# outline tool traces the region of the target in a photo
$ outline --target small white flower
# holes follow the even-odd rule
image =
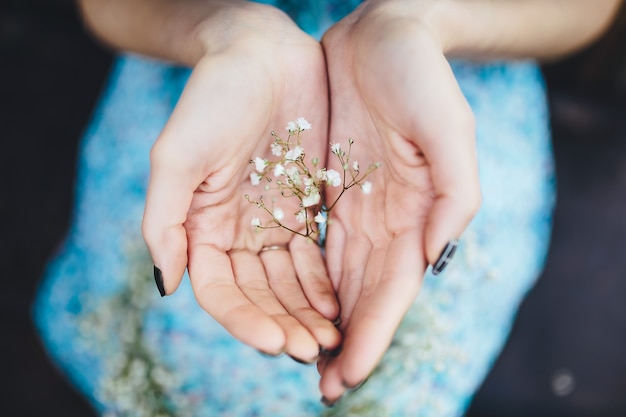
[[[317,205],[320,201],[321,197],[319,192],[316,188],[312,188],[309,194],[304,196],[302,199],[302,203],[304,207],[309,207]]]
[[[282,146],[279,144],[275,142],[274,141],[271,145],[271,150],[273,155],[277,156],[281,156],[283,152]]]
[[[340,143],[331,143],[331,152],[337,155],[341,152],[341,147]]]
[[[287,123],[286,130],[291,134],[296,133],[298,128],[298,126],[296,122],[295,121],[291,121]]]
[[[274,168],[274,176],[277,177],[282,176],[280,175],[285,175],[285,169],[283,165],[281,164],[277,164]]]
[[[316,176],[319,180],[324,181],[325,181],[328,179],[326,169],[324,168],[325,169],[320,169],[317,171]]]
[[[368,181],[366,181],[361,184],[361,189],[363,193],[367,195],[371,193],[372,189],[372,183]]]
[[[355,160],[353,163],[353,170],[355,171],[359,171],[359,165],[358,161]]]
[[[299,185],[302,183],[301,178],[301,174],[298,168],[299,167],[292,166],[286,170],[286,174],[294,185]]]
[[[302,209],[296,213],[296,219],[298,222],[299,223],[304,223],[306,219],[305,209]]]
[[[250,181],[252,185],[258,185],[260,182],[262,178],[262,176],[255,172],[254,172],[250,174]]]
[[[262,173],[267,166],[267,160],[265,160],[259,157],[256,157],[254,161],[255,165],[255,168],[257,172]]]
[[[276,220],[280,221],[280,220],[284,219],[284,213],[281,208],[276,208],[275,210],[274,208],[273,216]]]
[[[319,213],[314,217],[314,221],[319,224],[323,224],[326,222],[326,218],[321,212],[317,212]]]
[[[314,184],[314,180],[312,178],[306,177],[303,179],[303,183],[306,188],[310,187]]]
[[[327,177],[327,183],[333,186],[334,187],[338,187],[341,183],[341,175],[336,171],[332,169],[331,169],[326,172]]]
[[[255,227],[259,227],[261,226],[261,222],[259,218],[256,217],[251,220],[251,226]]]
[[[284,159],[288,161],[296,161],[303,153],[303,148],[299,146],[296,146],[295,148],[288,151],[285,156]]]
[[[310,130],[312,126],[311,125],[304,117],[301,117],[296,120],[296,122],[297,126],[300,131]]]

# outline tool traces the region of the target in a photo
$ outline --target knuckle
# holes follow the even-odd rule
[[[154,225],[149,216],[144,216],[141,227],[143,237],[145,241],[149,248],[157,244],[160,239],[161,234]]]

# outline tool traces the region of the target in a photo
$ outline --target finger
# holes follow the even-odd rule
[[[427,259],[431,265],[441,267],[446,265],[444,259],[438,264],[439,257],[451,252],[443,250],[449,242],[458,239],[478,210],[481,198],[475,140],[475,121],[470,107],[463,95],[448,63],[441,56],[439,75],[434,80],[429,91],[433,93],[430,102],[429,115],[423,115],[413,124],[409,134],[417,143],[429,165],[435,195],[435,199],[427,218],[424,236]],[[437,273],[442,271],[438,268],[432,271]]]
[[[332,213],[328,223],[327,232],[327,236],[325,246],[325,260],[327,267],[328,273],[331,279],[334,289],[338,290],[341,279],[343,267],[342,267],[346,242],[346,234],[344,226],[338,218]]]
[[[191,161],[187,161],[185,166],[183,156],[178,156],[164,141],[159,141],[153,148],[151,154],[151,170],[142,227],[143,235],[152,257],[154,263],[160,274],[155,270],[155,278],[162,296],[174,292],[179,285],[187,265],[187,237],[184,225],[194,192],[200,181],[200,174],[194,173]],[[157,282],[160,277],[162,282]]]
[[[289,314],[308,330],[317,341],[318,349],[314,356],[303,356],[305,360],[313,358],[317,359],[320,348],[329,349],[335,348],[341,342],[341,336],[330,320],[322,316],[318,311],[313,308],[305,296],[295,271],[291,265],[292,258],[289,251],[267,251],[260,254],[267,275],[269,286],[278,300]],[[312,249],[317,251],[317,247]]]
[[[227,254],[218,250],[212,246],[204,244],[191,247],[189,254],[189,274],[194,293],[199,305],[221,324],[226,330],[239,340],[267,354],[275,355],[283,352],[286,340],[285,333],[280,325],[264,311],[249,300],[235,283],[233,272],[233,266]]]
[[[321,355],[316,365],[317,369],[319,375],[322,375],[325,369],[330,358],[326,355]]]
[[[449,244],[455,242],[468,225],[478,210],[481,198],[475,149],[473,145],[473,140],[467,139],[468,144],[464,146],[450,146],[445,149],[440,145],[435,149],[429,149],[426,157],[429,163],[435,193],[435,197],[427,218],[424,233],[426,255],[429,262],[433,267],[433,273],[438,274],[445,268],[449,259],[454,253],[454,248]]]
[[[342,352],[326,366],[320,381],[320,388],[323,394],[328,400],[333,401],[342,396],[347,387],[357,386],[369,376],[389,346],[396,329],[417,295],[420,287],[424,269],[424,259],[419,254],[423,251],[421,234],[413,229],[397,236],[390,244],[386,255],[384,267],[377,285],[363,292],[357,305],[352,314],[349,326],[346,328]]]
[[[480,192],[475,143],[475,124],[472,112],[445,57],[441,53],[440,46],[429,37],[420,36],[406,41],[403,46],[411,50],[419,47],[420,54],[407,56],[407,60],[401,71],[397,74],[401,81],[394,79],[394,84],[389,83],[383,84],[389,93],[371,97],[372,102],[386,121],[403,137],[414,143],[426,160],[430,169],[435,198],[428,216],[424,237],[426,254],[430,264],[435,265],[447,242],[458,238],[475,214],[480,204]],[[402,159],[415,153],[406,150],[401,141],[392,141],[396,146],[396,157]],[[402,109],[390,114],[388,108]],[[415,56],[421,56],[421,61],[416,60]]]
[[[338,294],[341,305],[340,328],[345,329],[348,325],[353,311],[361,295],[364,283],[364,276],[369,257],[371,256],[372,246],[371,242],[361,235],[347,235],[350,246],[346,248],[344,254],[345,258],[342,273],[342,277],[339,285]]]
[[[339,306],[333,285],[329,277],[321,251],[317,245],[308,239],[293,238],[288,249],[290,250],[294,266],[303,291],[311,306],[330,321],[335,321],[339,315]]]
[[[150,157],[151,169],[142,229],[147,244],[156,267],[160,270],[163,283],[162,288],[164,294],[171,294],[179,285],[187,263],[187,238],[184,225],[195,190],[206,178],[206,170],[210,165],[214,170],[219,163],[215,158],[223,153],[215,147],[223,146],[219,141],[209,141],[203,126],[211,126],[211,132],[214,137],[220,137],[220,132],[229,131],[224,129],[225,117],[215,117],[216,114],[229,114],[223,99],[215,100],[212,95],[201,92],[211,91],[213,79],[209,68],[205,74],[206,64],[199,64],[192,74],[171,116],[151,151]],[[214,144],[213,149],[209,148],[209,144]]]
[[[232,265],[236,283],[248,299],[273,319],[282,328],[286,337],[284,349],[287,354],[302,361],[309,363],[317,359],[319,352],[319,343],[303,324],[302,324],[284,308],[269,285],[268,279],[263,263],[257,254],[247,251],[236,251],[231,254]],[[277,269],[271,270],[274,275],[281,275],[281,270],[286,276],[285,280],[297,284],[297,279],[291,262],[291,258],[288,251],[270,251],[263,254],[267,264],[277,265]],[[308,323],[312,325],[311,313],[302,312]],[[300,291],[301,305],[307,305],[306,300]],[[281,294],[287,298],[294,295],[292,294]],[[317,324],[323,320],[318,314],[319,320]]]

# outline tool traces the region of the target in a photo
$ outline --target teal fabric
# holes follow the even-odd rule
[[[263,3],[273,5],[280,8],[290,15],[295,22],[305,31],[320,40],[324,32],[335,22],[343,18],[361,3],[361,0],[327,0],[323,1],[315,0],[257,0],[258,3]]]
[[[403,322],[385,358],[367,384],[330,410],[319,404],[318,377],[315,367],[303,367],[287,357],[268,359],[235,340],[197,306],[187,278],[174,295],[160,299],[151,276],[152,265],[139,232],[149,172],[149,150],[171,112],[189,76],[189,70],[134,56],[119,57],[102,97],[82,141],[73,220],[66,238],[44,275],[34,306],[34,319],[51,357],[104,416],[119,416],[460,416],[485,376],[506,339],[519,304],[541,271],[548,245],[554,196],[553,167],[544,86],[541,74],[532,62],[484,64],[453,63],[454,73],[476,116],[480,177],[484,197],[483,206],[464,235],[452,265],[440,276],[426,275],[423,290]],[[311,7],[301,9],[295,16],[312,33],[345,14],[354,5],[338,7],[342,2],[306,2],[284,4],[286,8],[311,3]]]

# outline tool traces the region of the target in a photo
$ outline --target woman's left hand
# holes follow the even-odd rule
[[[373,370],[390,344],[396,328],[418,294],[427,264],[435,265],[447,243],[459,237],[479,207],[480,197],[475,148],[473,115],[459,88],[451,69],[432,30],[420,18],[413,18],[398,5],[406,2],[366,2],[328,31],[322,42],[326,53],[331,99],[330,139],[346,148],[348,137],[355,141],[351,151],[351,161],[358,160],[363,171],[371,163],[380,162],[380,167],[367,178],[373,185],[371,193],[346,193],[332,212],[326,247],[327,265],[341,304],[341,329],[344,334],[343,351],[336,357],[323,359],[318,366],[321,375],[320,388],[327,402],[334,402],[349,388],[359,385]],[[334,155],[329,154],[329,167],[341,170]],[[331,189],[327,199],[332,202],[337,196],[338,191]]]

